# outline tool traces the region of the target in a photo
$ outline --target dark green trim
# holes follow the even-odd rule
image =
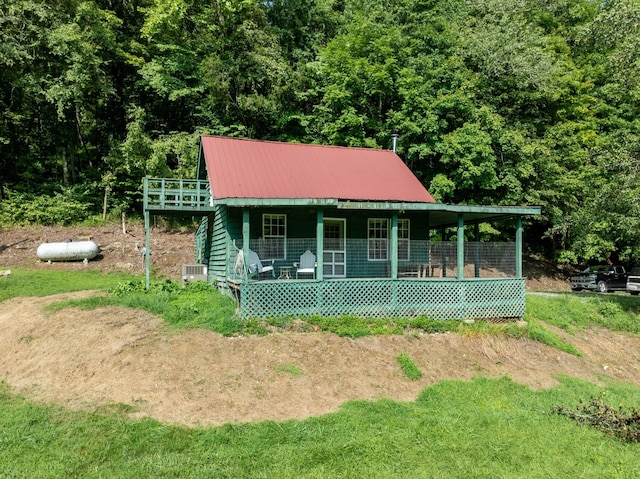
[[[246,207],[242,212],[242,218],[243,222],[242,227],[242,237],[243,241],[242,248],[244,255],[245,265],[246,269],[246,263],[248,260],[248,252],[250,248],[250,212]]]
[[[316,260],[317,264],[316,271],[316,279],[322,282],[323,278],[323,269],[324,247],[324,211],[322,208],[318,208],[316,216]]]
[[[516,223],[516,236],[515,240],[516,244],[516,278],[523,278],[522,269],[522,262],[523,240],[523,235],[522,218],[517,216]]]
[[[391,279],[398,279],[398,255],[397,251],[398,247],[398,216],[397,212],[393,212],[391,220],[391,238],[390,242],[391,256]]]
[[[464,277],[464,217],[462,213],[458,213],[457,238],[457,279],[462,280]]]
[[[375,210],[414,211],[431,211],[505,216],[522,215],[537,215],[541,213],[541,208],[537,206],[504,207],[496,206],[453,205],[438,203],[378,202],[345,201],[331,198],[215,198],[214,203],[225,204],[229,206],[243,207],[266,206],[272,207],[301,206],[334,206],[340,209]]]
[[[150,222],[150,213],[146,210],[144,215],[145,225],[145,245],[144,256],[145,268],[145,286],[147,290],[150,285]]]
[[[479,224],[475,222],[474,227],[474,239],[476,243],[475,247],[474,256],[474,277],[478,278],[480,275],[480,256],[479,245],[480,237]]]

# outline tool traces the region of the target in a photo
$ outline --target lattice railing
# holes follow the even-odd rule
[[[274,317],[287,315],[304,316],[314,315],[331,316],[352,315],[382,318],[425,316],[434,319],[474,319],[523,318],[525,306],[525,281],[520,278],[499,279],[470,279],[466,280],[446,279],[416,281],[404,279],[377,279],[312,281],[269,281],[249,282],[242,284],[240,292],[240,309],[242,318],[263,317]]]

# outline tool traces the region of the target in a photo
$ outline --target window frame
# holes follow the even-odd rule
[[[367,225],[367,259],[372,262],[385,261],[389,261],[389,238],[390,230],[389,223],[389,218],[368,218]],[[377,232],[386,233],[386,236],[376,236],[372,237],[372,232]],[[384,243],[384,248],[380,247]],[[373,252],[374,257],[371,256]]]
[[[269,253],[265,254],[269,259],[286,260],[287,256],[286,246],[287,244],[287,215],[282,213],[262,213],[262,239],[266,245],[270,240],[275,240],[279,239],[282,240],[281,256],[271,254],[275,249],[269,248]],[[274,234],[273,230],[275,224],[275,228],[282,228],[282,234],[278,233]],[[274,219],[282,222],[282,224],[278,224],[273,222]],[[267,225],[267,219],[271,222]]]
[[[409,261],[411,256],[410,253],[410,218],[398,218],[398,261]],[[406,242],[406,257],[401,257],[401,244]],[[406,232],[406,237],[401,237],[401,232]],[[406,226],[400,226],[406,223]]]

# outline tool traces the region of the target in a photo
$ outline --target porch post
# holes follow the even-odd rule
[[[474,275],[476,278],[480,277],[480,241],[479,224],[477,221],[474,225],[474,238],[475,244],[474,267]]]
[[[323,249],[324,229],[323,218],[323,209],[318,207],[317,213],[316,236],[316,259],[317,263],[316,270],[316,279],[322,282],[323,278],[323,258],[324,254]]]
[[[441,231],[441,236],[442,246],[441,251],[442,277],[447,277],[447,263],[448,245],[448,241],[445,246],[446,228],[442,226]]]
[[[464,217],[462,213],[458,214],[457,239],[457,279],[463,279],[464,277]]]
[[[518,215],[516,222],[516,240],[515,244],[516,248],[516,278],[522,278],[522,262],[523,242],[523,238],[522,217]]]
[[[243,240],[242,245],[243,255],[244,253],[245,264],[248,260],[248,253],[250,246],[249,239],[250,241],[250,223],[249,221],[250,217],[249,213],[249,209],[245,207],[243,210],[242,238]]]
[[[391,279],[398,279],[398,212],[393,211],[392,215],[391,230],[391,243],[390,247],[391,251]]]
[[[426,232],[427,244],[426,259],[427,269],[426,276],[430,277],[432,274],[433,268],[432,264],[431,255],[432,248],[430,230],[431,232],[430,216],[430,212],[427,212],[426,225]]]
[[[150,284],[150,214],[148,210],[145,210],[144,216],[145,224],[145,248],[143,252],[143,259],[145,266],[145,288],[149,290]],[[145,197],[146,200],[146,194]]]

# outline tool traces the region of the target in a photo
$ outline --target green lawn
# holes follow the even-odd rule
[[[476,379],[470,382],[445,381],[425,389],[415,402],[401,403],[388,400],[348,402],[339,412],[302,421],[266,422],[206,428],[175,427],[152,420],[131,420],[126,416],[132,407],[118,403],[92,413],[72,411],[60,406],[39,404],[14,395],[7,386],[0,384],[0,478],[244,478],[640,478],[640,444],[624,443],[593,428],[578,426],[571,418],[553,413],[555,406],[573,408],[605,391],[605,399],[615,407],[638,408],[640,388],[613,382],[602,387],[572,378],[561,378],[561,385],[545,391],[533,391],[508,379]],[[152,294],[139,292],[139,278],[123,278],[92,273],[68,273],[18,270],[0,286],[0,298],[48,294],[81,289],[113,290],[105,301],[157,310],[179,327],[207,327],[211,324],[235,321],[227,300],[218,296],[217,317],[208,308],[206,298],[213,293],[202,285],[185,290],[167,282],[157,283]],[[550,296],[528,295],[526,334],[549,339],[544,326],[550,323],[571,332],[594,326],[637,333],[639,300],[625,295],[562,294]],[[512,329],[459,325],[451,329],[462,334],[521,334]],[[180,312],[202,312],[209,323],[181,324]],[[351,319],[359,329],[371,324]],[[425,319],[421,323],[427,330],[431,323]],[[286,326],[286,320],[272,322]]]
[[[95,271],[84,271],[80,272],[47,270],[36,270],[17,268],[11,268],[12,274],[6,277],[0,277],[0,302],[13,297],[24,296],[44,296],[61,293],[92,289],[101,290],[106,290],[114,287],[120,283],[136,277],[122,273],[116,274],[106,274]],[[0,269],[10,269],[1,266]]]
[[[5,388],[0,394],[0,477],[29,478],[284,478],[640,478],[640,445],[624,443],[591,428],[579,427],[568,417],[551,414],[555,405],[576,405],[580,399],[599,394],[602,389],[592,384],[566,378],[554,389],[536,392],[504,378],[499,380],[477,379],[470,382],[446,381],[425,389],[415,402],[401,403],[388,400],[348,402],[339,412],[301,421],[266,422],[197,429],[169,426],[150,420],[132,421],[117,413],[118,407],[106,414],[73,412],[58,406],[38,405],[10,394]],[[615,403],[633,404],[639,397],[637,388],[620,384],[611,384],[606,389],[609,399]]]

